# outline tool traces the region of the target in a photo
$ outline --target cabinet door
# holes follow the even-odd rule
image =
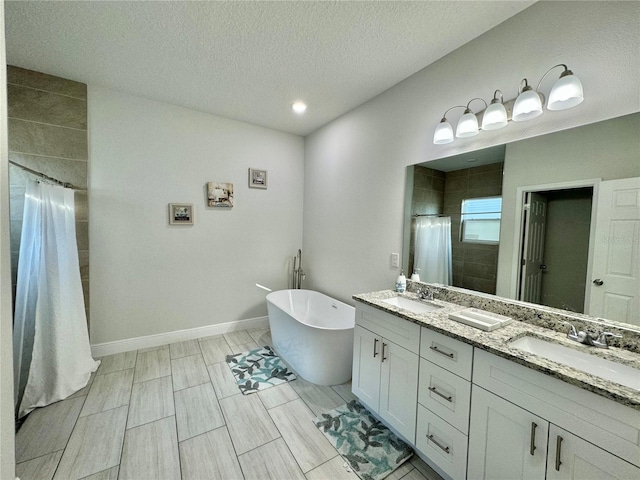
[[[411,352],[388,340],[383,338],[383,348],[381,355],[380,407],[379,414],[385,420],[399,433],[412,443],[415,443],[415,435],[417,404],[419,356]]]
[[[639,468],[584,440],[552,424],[549,431],[549,448],[547,466],[547,480],[565,479],[586,480],[612,480],[616,479],[635,480],[640,479],[640,468]]]
[[[472,389],[472,397],[467,478],[471,480],[482,479],[493,480],[544,479],[547,453],[548,422],[509,402],[474,385]]]
[[[354,337],[352,381],[352,392],[370,408],[377,412],[379,407],[379,396],[382,342],[380,338],[368,330],[355,324]]]

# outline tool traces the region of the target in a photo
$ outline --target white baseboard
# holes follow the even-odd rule
[[[248,319],[182,330],[120,340],[91,345],[92,356],[97,357],[157,346],[215,335],[241,330],[268,327],[268,316]]]

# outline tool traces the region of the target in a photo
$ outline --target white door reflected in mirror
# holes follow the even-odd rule
[[[600,184],[597,204],[594,254],[592,276],[594,280],[587,286],[590,290],[590,300],[588,311],[589,315],[630,323],[638,323],[637,313],[640,309],[640,177],[617,180],[604,181]]]

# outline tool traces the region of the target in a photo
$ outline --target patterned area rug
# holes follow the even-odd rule
[[[269,345],[264,347],[246,352],[227,356],[226,361],[233,374],[242,393],[246,395],[252,393],[283,383],[295,380],[296,376],[291,372],[277,355],[276,355]]]
[[[349,463],[358,476],[364,480],[381,480],[391,473],[412,456],[413,452],[411,448],[374,417],[359,403],[354,400],[347,404],[322,414],[313,421],[339,452]]]

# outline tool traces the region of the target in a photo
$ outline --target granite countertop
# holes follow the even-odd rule
[[[491,332],[484,331],[449,319],[448,314],[469,308],[435,299],[428,302],[442,306],[438,310],[421,314],[415,314],[409,311],[383,302],[383,300],[398,296],[414,300],[421,301],[416,294],[410,293],[399,294],[391,289],[382,291],[353,295],[354,300],[384,311],[489,352],[541,372],[635,409],[640,410],[640,391],[589,374],[582,371],[509,346],[509,342],[526,335],[536,337],[563,345],[567,347],[640,369],[640,354],[618,348],[603,349],[585,346],[567,339],[565,334],[549,329],[529,324],[516,318],[510,324]]]

